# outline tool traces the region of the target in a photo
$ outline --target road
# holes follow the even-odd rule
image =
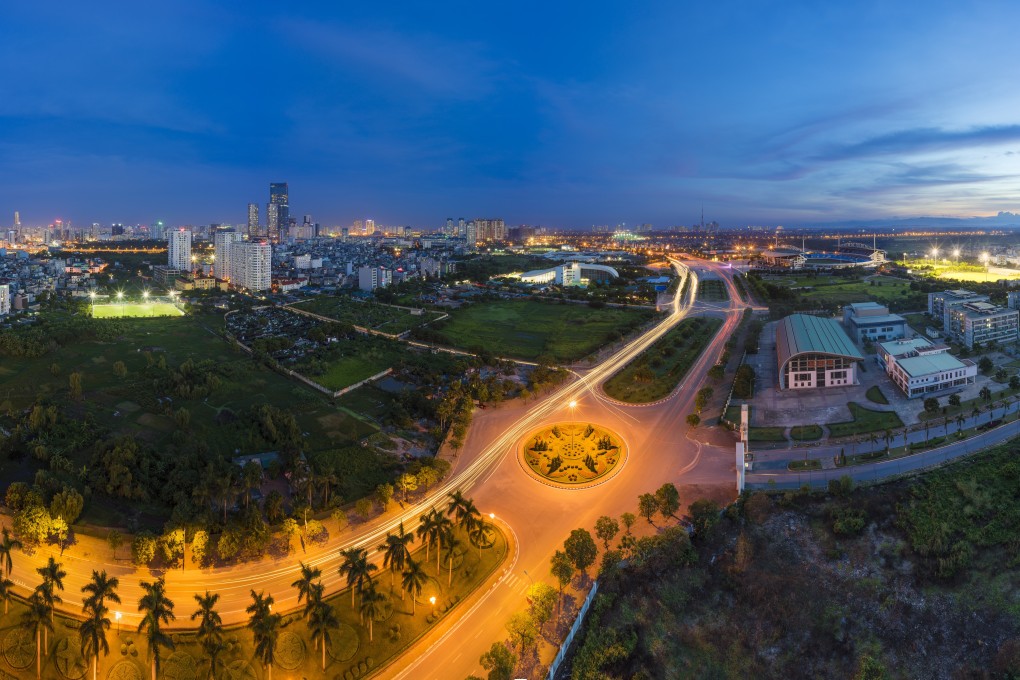
[[[693,284],[682,301],[678,293],[666,318],[594,367],[577,371],[578,378],[529,405],[512,404],[478,413],[449,481],[438,487],[432,497],[440,501],[450,491],[461,488],[485,514],[493,513],[517,536],[520,550],[502,578],[472,609],[455,613],[454,628],[402,669],[396,663],[382,677],[447,678],[481,674],[478,657],[492,642],[505,637],[505,619],[525,605],[524,593],[530,578],[548,580],[549,559],[574,527],[592,528],[597,516],[635,510],[637,496],[672,480],[684,489],[733,488],[732,447],[716,447],[689,437],[685,418],[693,409],[694,396],[708,369],[718,360],[727,338],[739,323],[744,306],[725,267],[702,261],[691,261],[692,272],[714,270],[729,288],[730,302],[713,304],[708,312],[725,318],[724,324],[674,395],[651,406],[622,406],[603,397],[598,386],[662,336],[679,321],[698,310]],[[222,568],[173,570],[166,574],[168,592],[179,608],[178,624],[184,624],[193,607],[192,595],[209,590],[220,594],[220,612],[225,623],[245,622],[251,588],[271,592],[282,610],[297,606],[293,583],[299,558],[321,568],[328,593],[342,589],[337,570],[339,549],[354,545],[373,547],[402,520],[410,531],[430,504],[413,505],[348,531],[326,548],[315,548],[283,558]],[[619,473],[602,485],[582,490],[555,489],[531,479],[520,467],[515,452],[518,442],[536,426],[568,418],[567,403],[577,400],[576,418],[600,423],[618,432],[626,441],[631,454]],[[95,568],[120,577],[124,627],[136,627],[139,618],[133,607],[142,594],[138,583],[158,575],[110,561],[108,549],[97,555],[71,549],[60,558],[66,570],[66,611],[78,612],[78,592]],[[43,548],[30,555],[18,555],[12,578],[23,590],[36,586],[35,569],[54,552]]]

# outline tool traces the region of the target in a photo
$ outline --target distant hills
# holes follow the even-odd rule
[[[891,219],[883,219],[844,221],[815,224],[810,225],[813,228],[823,227],[843,230],[889,228],[900,229],[913,227],[971,229],[994,228],[1020,228],[1020,214],[1009,212],[1000,212],[994,216],[959,218],[961,217],[936,217],[932,216]],[[808,225],[799,225],[804,227]]]

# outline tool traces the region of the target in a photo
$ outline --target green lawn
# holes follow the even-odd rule
[[[614,399],[630,403],[647,403],[668,396],[677,386],[714,336],[722,324],[721,320],[702,317],[683,320],[659,340],[611,377],[603,386],[604,392]]]
[[[885,303],[904,299],[910,295],[910,282],[889,277],[876,277],[871,281],[860,279],[846,279],[834,276],[830,277],[814,276],[812,277],[800,277],[789,281],[789,286],[800,288],[810,287],[810,290],[801,290],[797,291],[805,298],[823,300],[827,303],[843,305],[868,300]]]
[[[699,280],[697,295],[697,299],[701,301],[725,301],[730,299],[724,282],[718,279],[706,279],[704,280]]]
[[[803,460],[791,461],[788,465],[788,469],[792,471],[814,470],[818,470],[822,468],[821,461],[813,459],[809,459],[807,460]]]
[[[792,427],[790,435],[793,440],[798,441],[812,441],[820,439],[823,436],[824,432],[821,426],[814,424],[809,425],[799,426]]]
[[[455,550],[452,565],[444,549],[438,569],[435,549],[426,561],[423,548],[415,550],[412,557],[426,569],[427,581],[413,606],[410,596],[401,597],[399,573],[392,587],[389,573],[376,573],[375,584],[385,598],[372,622],[371,640],[368,623],[362,624],[358,610],[352,607],[349,589],[326,598],[338,621],[338,627],[331,630],[325,658],[326,670],[322,670],[322,652],[317,649],[299,612],[285,613],[275,648],[274,678],[348,678],[372,676],[436,626],[460,614],[466,600],[505,560],[508,553],[506,538],[499,531],[491,533],[492,545],[479,551],[460,528],[454,532],[461,545]],[[176,630],[194,625],[189,618],[197,606],[191,598],[174,601],[175,628],[171,633],[175,649],[162,652],[160,678],[206,678],[206,659],[193,632]],[[107,634],[109,654],[100,658],[98,678],[149,678],[148,647],[133,625],[112,625]],[[92,679],[91,668],[85,666],[78,651],[77,621],[58,616],[41,662],[43,680],[65,680],[69,677]],[[0,677],[35,677],[35,645],[32,636],[20,645],[20,616],[26,609],[22,601],[12,601],[9,615],[0,616],[0,641],[4,641],[4,654],[0,656]],[[227,646],[221,657],[225,667],[216,677],[257,679],[268,677],[262,664],[255,657],[251,632],[244,626],[230,626],[223,630]],[[78,602],[78,594],[64,593],[65,601]],[[266,593],[279,599],[291,593]]]
[[[440,312],[424,312],[418,315],[397,307],[371,302],[361,301],[345,296],[323,295],[295,304],[294,308],[310,312],[334,319],[341,322],[396,335],[420,326],[441,316]]]
[[[903,422],[895,412],[874,411],[861,406],[855,402],[851,402],[848,404],[853,420],[826,424],[832,437],[841,437],[874,432],[881,432],[887,429],[894,429],[903,426]]]
[[[102,318],[159,317],[177,317],[185,315],[178,307],[171,303],[165,302],[154,302],[150,303],[98,304],[91,306],[93,317],[98,319]]]
[[[868,400],[875,403],[886,405],[890,403],[878,385],[874,385],[867,390],[865,395]]]
[[[583,358],[608,343],[641,327],[655,316],[653,311],[646,309],[609,307],[597,309],[581,304],[556,304],[530,300],[500,300],[471,303],[451,312],[451,318],[434,326],[436,337],[444,343],[465,350],[485,349],[495,354],[528,360],[546,356],[557,362],[570,362]]]
[[[751,442],[783,442],[787,441],[785,435],[786,427],[770,426],[765,426],[761,427],[750,427],[748,433],[748,437]]]
[[[394,366],[406,351],[406,346],[394,340],[378,336],[360,335],[355,338],[328,346],[324,352],[307,361],[296,365],[294,369],[330,390],[339,390],[366,379]],[[320,367],[325,370],[319,372],[313,367]]]

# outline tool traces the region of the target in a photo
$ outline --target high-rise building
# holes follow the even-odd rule
[[[10,284],[0,284],[0,316],[2,316],[10,313],[11,304],[10,291]]]
[[[289,197],[288,186],[286,182],[270,183],[270,199],[267,208],[267,221],[269,238],[274,242],[278,241],[289,226],[290,222],[289,211]]]
[[[241,234],[232,230],[217,231],[214,235],[214,273],[218,278],[230,280],[231,275],[231,269],[232,251],[233,245],[241,241]]]
[[[358,271],[359,284],[359,288],[364,291],[371,291],[375,289],[389,286],[392,282],[392,274],[391,270],[377,266],[361,266]]]
[[[259,209],[257,203],[248,203],[247,222],[247,232],[249,239],[254,239],[261,236],[259,229]]]
[[[233,286],[254,291],[268,290],[271,286],[272,245],[266,240],[260,240],[245,242],[238,241],[230,244],[230,265],[231,269],[230,280]]]
[[[368,235],[372,235],[375,233],[376,229],[374,220],[368,218],[365,222],[365,233]]]
[[[13,225],[15,230],[19,230],[21,228],[20,215],[18,211],[15,211],[14,216],[14,225]]]
[[[479,239],[476,222],[470,220],[465,226],[464,235],[468,248],[474,248],[477,244]]]
[[[192,232],[184,228],[179,228],[169,232],[168,239],[168,265],[173,268],[183,271],[190,271],[191,267],[191,256]]]

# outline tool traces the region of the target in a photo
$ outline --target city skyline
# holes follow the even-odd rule
[[[750,2],[720,8],[671,6],[567,8],[531,7],[505,15],[494,9],[412,8],[382,12],[364,7],[295,10],[254,2],[242,10],[187,2],[117,14],[111,7],[67,7],[57,17],[29,7],[12,8],[0,30],[2,59],[0,212],[19,211],[26,226],[54,221],[195,224],[214,222],[244,224],[246,203],[265,204],[265,184],[282,178],[293,186],[292,214],[312,214],[324,224],[343,224],[370,214],[381,224],[439,225],[446,215],[504,214],[508,222],[577,228],[616,223],[693,224],[702,210],[723,225],[828,223],[841,220],[986,215],[1015,210],[1015,152],[1020,143],[1015,94],[1004,87],[1017,50],[1008,34],[1019,9],[986,2],[970,6],[866,3],[820,10],[806,3],[776,9]],[[270,81],[279,89],[252,102]]]

